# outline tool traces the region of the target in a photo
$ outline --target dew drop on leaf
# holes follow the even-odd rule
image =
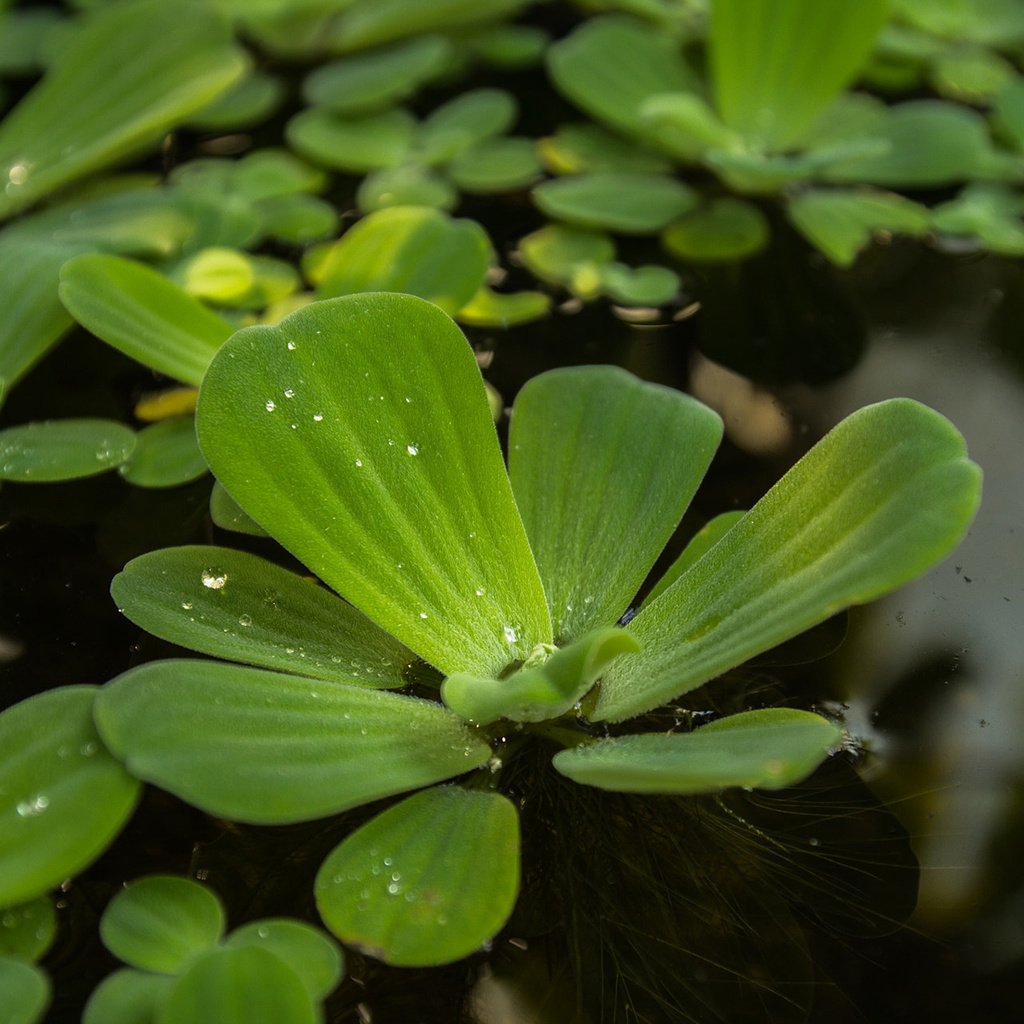
[[[202,571],[201,580],[204,587],[214,590],[220,590],[224,588],[228,578],[227,574],[213,569],[207,569]]]

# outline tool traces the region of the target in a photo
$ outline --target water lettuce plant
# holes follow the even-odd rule
[[[758,706],[687,731],[651,732],[643,716],[844,608],[895,588],[945,556],[965,532],[978,502],[980,477],[955,429],[938,414],[908,399],[884,402],[851,415],[792,468],[749,512],[716,521],[638,607],[645,579],[693,496],[722,436],[717,414],[681,393],[645,383],[615,367],[554,370],[528,382],[513,406],[507,474],[473,350],[453,322],[433,304],[402,294],[369,294],[319,301],[270,326],[245,327],[219,348],[201,384],[197,424],[202,451],[232,501],[325,585],[256,554],[214,545],[157,550],[131,561],[112,583],[112,594],[127,617],[158,636],[218,660],[179,658],[142,664],[100,688],[73,687],[34,697],[0,716],[6,787],[0,848],[5,902],[24,902],[85,865],[132,814],[140,780],[158,785],[211,814],[256,825],[306,821],[409,792],[341,841],[320,867],[315,886],[318,911],[334,935],[376,957],[401,965],[438,964],[468,955],[502,928],[518,892],[518,815],[502,786],[503,769],[527,743],[549,749],[553,770],[580,784],[626,793],[703,794],[734,786],[780,788],[802,779],[843,740],[841,726],[807,710]]]

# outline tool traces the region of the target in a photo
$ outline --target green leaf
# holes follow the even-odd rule
[[[426,299],[453,315],[472,297],[484,281],[491,254],[490,242],[480,225],[469,219],[452,219],[440,211],[418,207],[391,207],[368,215],[351,228],[332,249],[323,268],[317,294],[324,298],[373,291],[403,292]]]
[[[596,720],[623,720],[666,702],[851,605],[869,601],[907,582],[945,557],[962,538],[976,510],[980,492],[980,469],[966,458],[964,441],[952,425],[936,412],[908,399],[896,399],[863,408],[843,421],[797,463],[739,523],[656,600],[644,606],[629,626],[643,645],[639,655],[614,665],[603,679],[593,715]]]
[[[434,170],[415,164],[404,164],[397,167],[378,170],[367,175],[359,185],[356,196],[357,207],[364,213],[370,213],[390,207],[410,206],[415,207],[428,207],[445,211],[453,209],[458,204],[458,192],[447,179]]]
[[[56,934],[56,913],[52,899],[48,896],[41,896],[28,902],[3,909],[0,913],[0,957],[13,956],[32,963],[40,960],[52,944]]]
[[[157,1018],[157,1014],[174,982],[172,977],[126,968],[107,976],[92,993],[84,1009],[82,1024],[152,1024]]]
[[[139,786],[100,743],[91,718],[96,687],[75,686],[49,691],[17,704],[0,714],[0,776],[5,781],[0,798],[0,906],[10,906],[32,899],[86,867],[108,846],[135,809]]]
[[[549,371],[528,381],[516,399],[509,437],[509,470],[515,495],[548,598],[556,637],[560,643],[581,636],[593,628],[614,623],[627,608],[691,500],[720,441],[723,427],[716,413],[680,392],[643,382],[615,367],[578,367]]]
[[[499,70],[514,71],[534,67],[542,60],[544,52],[550,41],[550,36],[542,29],[535,26],[515,24],[499,24],[463,37],[463,42],[479,60]]]
[[[349,297],[305,307],[275,326],[247,328],[228,342],[214,361],[201,388],[198,415],[200,442],[211,466],[238,504],[326,583],[420,656],[446,673],[455,670],[494,674],[551,638],[545,598],[512,496],[474,354],[458,328],[434,306],[412,297],[393,294]]]
[[[818,115],[854,79],[870,53],[887,16],[887,0],[861,0],[852,4],[839,0],[712,0],[710,7],[709,56],[711,79],[717,108],[726,124],[748,138],[753,146],[771,152],[783,151],[802,141]]]
[[[930,68],[930,82],[941,95],[960,102],[972,104],[986,104],[994,99],[1004,87],[1016,77],[1016,71],[1012,63],[992,51],[980,47],[949,50],[938,55]]]
[[[163,639],[209,655],[304,676],[373,687],[398,687],[404,685],[403,670],[414,658],[408,650],[346,603],[320,586],[258,556],[233,549],[205,545],[177,547],[147,553],[129,562],[112,582],[111,593],[120,610],[136,624]]]
[[[210,499],[210,513],[213,523],[220,528],[257,537],[265,537],[269,535],[237,505],[220,482],[215,480]]]
[[[767,219],[758,207],[741,199],[724,197],[714,200],[670,225],[662,234],[662,243],[669,253],[682,260],[700,263],[715,262],[731,262],[747,258],[761,250],[767,243],[770,231]]]
[[[1018,191],[997,183],[976,182],[966,186],[956,198],[932,209],[932,227],[945,234],[975,239],[988,250],[1010,256],[1024,255],[1024,199]]]
[[[267,122],[281,105],[285,95],[285,86],[281,79],[259,72],[253,72],[236,82],[228,89],[191,116],[188,120],[189,127],[205,131],[234,131]]]
[[[590,18],[568,36],[551,45],[547,52],[548,72],[558,90],[586,113],[632,137],[638,137],[655,148],[661,148],[661,141],[640,115],[644,103],[654,95],[700,91],[698,79],[681,55],[676,41],[654,26],[624,15],[607,15]]]
[[[654,150],[646,150],[634,142],[613,134],[596,124],[581,122],[560,125],[553,135],[537,140],[538,150],[547,168],[554,174],[574,174],[599,171],[632,172],[663,174],[671,170],[671,162]]]
[[[447,162],[466,150],[508,130],[514,122],[517,114],[517,105],[514,96],[507,91],[490,88],[484,88],[464,92],[436,109],[420,125],[416,138],[416,156],[428,164],[434,164]]]
[[[151,425],[138,433],[136,445],[130,457],[117,469],[128,482],[136,486],[151,488],[165,488],[178,486],[203,476],[208,470],[196,437],[193,416],[184,416],[165,420]]]
[[[640,115],[652,133],[656,133],[663,146],[683,158],[704,153],[709,148],[743,151],[744,143],[741,136],[723,124],[715,112],[703,98],[693,93],[666,93],[650,96],[641,106]]]
[[[17,382],[57,343],[74,323],[57,297],[55,285],[62,264],[79,249],[55,245],[47,239],[37,239],[14,233],[9,229],[0,236],[0,275],[7,298],[3,317],[0,321],[0,372],[11,386]]]
[[[293,969],[305,985],[311,998],[316,1001],[326,998],[338,985],[344,974],[344,957],[337,944],[319,929],[300,921],[286,918],[277,918],[254,921],[232,932],[224,944],[228,948],[254,946],[268,950]]]
[[[268,198],[258,204],[258,210],[267,236],[293,245],[302,245],[329,237],[336,233],[339,219],[337,210],[327,201],[305,194],[293,194]]]
[[[453,51],[452,45],[445,37],[438,35],[424,35],[364,54],[346,57],[319,67],[306,78],[303,87],[303,95],[308,102],[345,115],[362,114],[390,105],[411,95],[423,84],[435,77],[443,70]]]
[[[109,951],[130,966],[165,974],[176,974],[193,956],[216,946],[222,938],[225,928],[225,911],[216,895],[200,884],[187,878],[164,875],[151,875],[131,882],[116,894],[104,910],[99,926],[100,938]]]
[[[231,325],[165,277],[146,265],[118,256],[99,254],[85,254],[65,263],[61,271],[59,292],[61,300],[78,322],[95,335],[142,364],[183,382],[198,385],[213,355],[231,333]]]
[[[206,5],[189,3],[170,5],[162,0],[137,0],[108,7],[84,19],[61,58],[0,125],[0,178],[8,183],[0,196],[0,218],[6,217],[71,181],[136,152],[155,147],[166,132],[209,103],[243,74],[246,59],[232,44],[227,25]]]
[[[555,769],[575,782],[617,792],[680,794],[713,793],[732,786],[778,790],[797,783],[810,774],[842,738],[842,729],[814,713],[791,709],[775,708],[746,712],[717,720],[690,733],[629,735],[617,737],[561,751],[552,758]]]
[[[442,685],[441,695],[446,705],[467,721],[483,726],[503,718],[518,722],[539,722],[559,718],[580,701],[611,661],[623,654],[634,653],[639,649],[632,635],[616,627],[604,627],[591,632],[564,648],[548,650],[549,645],[542,645],[527,660],[521,669],[502,679],[476,677],[462,673],[451,674]]]
[[[691,540],[653,587],[645,599],[646,603],[652,601],[663,592],[713,546],[747,513],[743,509],[723,513],[710,520]]]
[[[445,31],[506,18],[526,6],[529,0],[475,0],[471,3],[461,0],[432,0],[427,5],[420,0],[366,0],[349,5],[337,18],[331,37],[332,47],[341,52],[359,50],[395,40],[441,30]]]
[[[174,266],[170,272],[172,279],[180,285],[188,295],[219,305],[236,305],[252,290],[255,280],[255,273],[252,258],[237,249],[221,246],[210,246],[191,254]]]
[[[36,1024],[41,1021],[51,998],[50,984],[45,974],[37,968],[18,959],[0,955],[0,1004],[4,1009],[5,1024]]]
[[[498,293],[483,284],[470,301],[458,310],[456,317],[460,322],[472,326],[505,328],[539,319],[547,315],[551,305],[550,296],[538,291],[524,291],[512,293]]]
[[[583,298],[593,298],[601,291],[601,267],[615,259],[615,244],[609,236],[603,232],[552,224],[533,232],[520,240],[518,250],[522,262],[535,276],[546,282],[567,287]]]
[[[195,961],[174,982],[157,1013],[155,1024],[248,1024],[317,1024],[322,1018],[300,977],[288,964],[268,950],[253,946],[222,948],[211,951]]]
[[[323,172],[298,159],[289,150],[270,148],[253,151],[236,163],[228,165],[234,187],[250,201],[258,203],[266,200],[304,193],[322,191],[326,184],[326,177]]]
[[[615,302],[625,306],[640,307],[660,306],[669,303],[678,295],[681,285],[680,277],[673,271],[663,266],[651,265],[634,268],[618,262],[601,265],[599,273],[601,289],[603,293]]]
[[[0,478],[26,483],[65,481],[99,474],[119,466],[130,456],[136,444],[136,435],[127,427],[117,422],[97,419],[68,419],[33,423],[0,430]]]
[[[997,95],[993,104],[992,119],[995,127],[1002,137],[1006,138],[1011,146],[1018,152],[1024,151],[1024,77],[1018,76],[1006,84]]]
[[[533,140],[521,137],[504,137],[482,141],[460,152],[447,166],[446,171],[456,186],[463,191],[473,194],[487,194],[517,191],[528,186],[540,175],[541,167]]]
[[[299,113],[288,122],[285,133],[289,144],[298,152],[319,164],[333,169],[359,174],[378,169],[397,166],[405,157],[412,142],[416,126],[415,117],[401,108],[354,117],[344,117],[320,108],[311,108]]]
[[[620,172],[596,172],[546,181],[534,189],[532,195],[537,206],[549,216],[581,226],[631,234],[646,234],[655,233],[697,205],[698,198],[695,192],[678,180],[663,175]]]
[[[345,942],[380,960],[399,966],[430,966],[452,962],[468,955],[493,937],[509,916],[517,896],[519,880],[519,836],[517,810],[507,798],[495,792],[466,791],[458,787],[438,787],[405,799],[354,832],[329,854],[318,872],[315,889],[318,910],[328,927]]]
[[[133,775],[168,790],[211,814],[254,824],[282,824],[318,818],[461,774],[489,760],[490,748],[448,711],[432,702],[339,683],[321,682],[224,663],[195,660],[152,661],[107,683],[97,700],[95,715],[101,734]]]
[[[872,184],[892,188],[923,188],[944,186],[983,175],[991,159],[992,145],[984,118],[975,111],[952,103],[929,100],[902,103],[891,108],[872,134],[889,148],[879,155],[838,161],[823,169],[822,177],[832,181],[854,184]]]
[[[42,71],[45,65],[44,57],[47,45],[54,33],[62,31],[64,18],[60,10],[47,7],[21,8],[0,14],[3,30],[0,34],[0,77],[31,75]],[[6,5],[0,3],[0,10]]]
[[[841,266],[849,266],[870,242],[874,231],[884,231],[918,237],[926,233],[930,225],[930,214],[926,208],[899,195],[871,190],[811,190],[793,198],[786,207],[790,218],[803,235],[835,263]]]

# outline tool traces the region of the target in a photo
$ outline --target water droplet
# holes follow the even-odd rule
[[[294,422],[290,424],[291,429],[293,430],[297,430],[297,426],[298,426],[297,422]]]
[[[268,412],[273,412],[276,408],[276,403],[272,400],[266,400],[265,407]]]
[[[322,422],[324,417],[322,413],[317,413],[312,416],[314,422]]]
[[[82,757],[89,758],[95,755],[98,750],[98,743],[91,741],[84,743],[79,749],[79,752]]]
[[[475,590],[475,594],[478,598],[484,596],[485,591],[484,588],[478,588]]]
[[[424,611],[419,612],[419,617],[424,620],[428,619],[428,614]]]
[[[265,926],[259,926],[257,930],[257,934],[260,938],[264,939],[268,938],[270,933],[269,929]]]
[[[294,389],[290,388],[286,388],[283,393],[285,398],[290,399],[294,397],[295,393]]]
[[[43,813],[49,807],[49,798],[42,794],[38,794],[30,800],[19,802],[16,807],[17,814],[22,817],[35,817]]]
[[[360,468],[364,465],[363,464],[362,460],[357,458],[354,463],[354,464],[356,468]]]
[[[391,447],[395,446],[395,442],[393,438],[389,438],[387,442],[388,446],[392,446]]]
[[[211,569],[207,569],[202,571],[201,580],[204,587],[215,590],[220,590],[224,588],[228,578],[227,573],[221,572]]]
[[[294,351],[297,347],[295,341],[288,341],[286,346],[288,351]]]
[[[592,603],[594,599],[593,595],[589,595],[584,598],[584,603],[588,605]]]
[[[191,610],[193,607],[193,602],[189,601],[185,601],[181,603],[182,609],[187,610]]]
[[[418,446],[411,444],[406,446],[406,451],[410,456],[414,456],[418,455],[419,451]]]
[[[503,627],[503,635],[506,643],[511,645],[515,643],[518,639],[516,631],[512,626],[507,625]]]
[[[393,858],[389,857],[383,857],[383,865],[390,867],[393,862]]]
[[[247,614],[242,614],[239,618],[238,622],[240,626],[245,627],[251,627],[253,623],[252,617]]]
[[[295,648],[293,647],[286,647],[285,649],[287,654],[291,655],[295,653]]]
[[[390,882],[387,887],[387,890],[390,895],[397,895],[401,890],[400,885],[396,882]]]
[[[341,884],[343,880],[343,876],[340,874],[335,874],[331,880],[336,884]]]

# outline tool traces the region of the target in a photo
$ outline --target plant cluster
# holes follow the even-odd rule
[[[0,279],[8,302],[0,330],[0,397],[77,325],[157,374],[159,384],[135,403],[131,424],[86,417],[17,424],[0,431],[0,479],[24,484],[70,480],[114,470],[136,487],[169,488],[212,474],[210,517],[220,529],[260,539],[265,554],[206,544],[148,552],[129,563],[111,585],[119,609],[145,631],[199,655],[140,664],[103,686],[69,686],[41,693],[0,713],[0,1003],[26,1024],[45,1014],[50,984],[39,965],[56,931],[50,891],[91,864],[115,841],[150,783],[221,819],[262,826],[318,820],[386,800],[325,855],[312,888],[326,929],[354,951],[401,967],[449,964],[488,944],[509,919],[521,887],[517,760],[538,759],[550,777],[609,793],[687,796],[798,784],[845,741],[841,724],[810,710],[745,703],[740,712],[666,729],[653,712],[846,608],[893,590],[943,558],[965,533],[978,503],[979,475],[953,425],[920,404],[900,399],[861,409],[814,447],[753,508],[713,518],[656,581],[650,572],[695,494],[722,436],[718,415],[694,400],[610,366],[554,370],[529,380],[512,406],[506,469],[495,425],[503,410],[458,326],[499,328],[546,317],[563,292],[631,307],[681,307],[685,278],[699,262],[743,259],[761,248],[779,211],[832,261],[848,264],[876,231],[955,236],[998,251],[1023,253],[1017,187],[1024,172],[1018,64],[1024,31],[1009,6],[976,1],[943,18],[919,2],[838,4],[793,0],[639,0],[557,7],[518,0],[188,0],[81,1],[70,10],[16,6],[0,14],[0,72],[18,90],[0,128]],[[227,934],[218,899],[192,881],[155,875],[131,883],[102,914],[100,936],[127,966],[95,990],[85,1023],[199,1021],[316,1021],[343,968],[335,940],[296,919],[253,921]],[[451,214],[477,195],[529,211],[538,225],[503,252],[480,222]],[[535,138],[515,133],[523,73],[558,94],[529,100],[558,112]],[[632,235],[661,238],[655,263],[619,260]],[[930,88],[942,97],[888,103],[852,85],[880,91]],[[156,171],[152,157],[171,132],[189,152]],[[512,271],[528,281],[521,291],[501,290]]]

